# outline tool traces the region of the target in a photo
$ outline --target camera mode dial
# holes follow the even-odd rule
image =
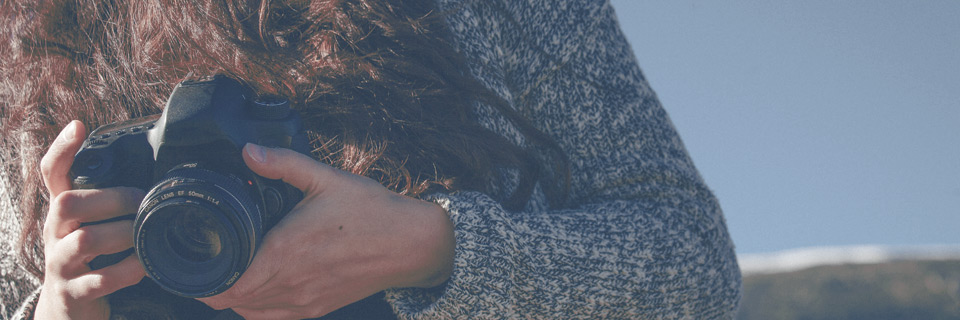
[[[267,95],[265,96],[261,96],[248,103],[247,110],[251,115],[257,118],[265,120],[280,120],[286,118],[291,112],[289,99],[279,96]]]

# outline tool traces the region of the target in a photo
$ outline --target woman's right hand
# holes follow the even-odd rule
[[[81,122],[74,120],[61,132],[42,159],[40,165],[44,183],[49,192],[50,204],[43,230],[45,261],[45,275],[35,314],[35,319],[109,319],[110,311],[106,296],[119,289],[136,284],[146,275],[135,255],[128,256],[119,263],[92,271],[87,264],[96,256],[123,251],[133,246],[133,221],[127,220],[88,225],[83,224],[112,218],[135,212],[145,194],[142,190],[124,187],[101,189],[71,190],[71,182],[68,173],[74,158],[86,135],[86,131]]]

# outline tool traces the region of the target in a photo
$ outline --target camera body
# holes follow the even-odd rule
[[[288,184],[255,175],[244,163],[241,154],[244,144],[253,143],[264,146],[288,148],[309,156],[309,145],[298,113],[291,109],[288,100],[280,97],[256,97],[249,88],[223,75],[181,82],[173,91],[162,114],[105,125],[92,132],[77,153],[70,171],[74,188],[93,189],[126,186],[149,190],[134,218],[134,249],[149,276],[163,289],[184,297],[195,298],[215,295],[229,288],[248,267],[265,234],[302,199],[302,193]],[[117,262],[130,252],[96,257],[89,265],[95,269]]]

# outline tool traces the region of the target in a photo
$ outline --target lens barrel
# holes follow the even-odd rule
[[[135,223],[135,248],[140,260],[149,276],[163,288],[184,297],[196,298],[216,295],[231,287],[250,264],[263,233],[263,215],[252,195],[256,194],[254,188],[231,175],[225,175],[190,164],[170,170],[146,196],[137,215]]]

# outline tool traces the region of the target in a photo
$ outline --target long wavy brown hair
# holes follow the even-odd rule
[[[450,35],[433,0],[326,0],[304,1],[235,0],[219,1],[155,0],[135,1],[44,1],[0,1],[3,28],[0,32],[0,135],[2,139],[0,158],[24,218],[22,255],[30,271],[42,276],[42,245],[39,237],[48,204],[40,176],[39,160],[60,129],[73,119],[81,119],[90,129],[107,123],[159,113],[174,85],[192,75],[224,74],[242,81],[260,93],[286,95],[301,112],[311,137],[316,158],[348,171],[372,177],[399,193],[416,196],[432,190],[483,190],[494,183],[498,168],[512,168],[521,171],[521,185],[503,201],[508,208],[519,209],[528,199],[542,170],[535,164],[544,158],[557,159],[559,147],[471,76],[463,56],[450,44]],[[475,102],[490,104],[510,119],[533,147],[520,148],[476,123],[473,107]],[[563,199],[565,188],[546,188],[551,199]]]

